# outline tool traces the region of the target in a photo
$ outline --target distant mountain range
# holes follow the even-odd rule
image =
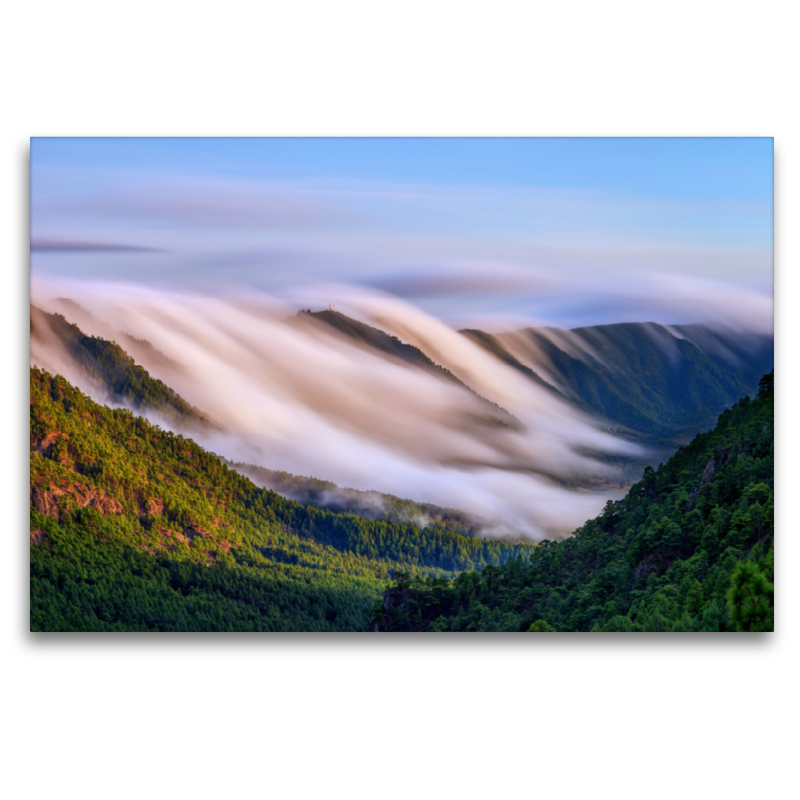
[[[666,326],[653,323],[624,323],[563,330],[551,328],[533,328],[494,336],[478,330],[464,330],[464,334],[503,362],[593,416],[617,426],[614,431],[646,440],[671,439],[687,429],[707,428],[721,411],[742,396],[754,393],[761,376],[774,368],[773,337],[702,325]]]
[[[711,425],[722,410],[743,396],[754,393],[760,376],[774,369],[773,338],[703,325],[667,326],[651,323],[626,323],[565,330],[537,327],[498,335],[467,329],[460,334],[561,402],[589,415],[614,435],[656,447],[649,455],[667,458],[679,444]],[[73,301],[58,300],[59,309],[119,341],[88,335],[61,314],[51,314],[31,305],[31,363],[63,375],[97,399],[160,415],[174,429],[188,432],[219,429],[208,414],[190,404],[131,357],[122,345],[153,369],[181,367],[144,340],[111,329]],[[341,489],[331,481],[299,477],[261,465],[229,463],[258,483],[298,501],[378,519],[448,518],[466,533],[479,523],[474,516],[381,493]],[[487,422],[500,428],[519,429],[522,425],[514,415],[479,394],[467,382],[429,357],[421,348],[403,342],[397,337],[333,310],[300,313],[286,322],[292,326],[311,320],[332,336],[377,355],[400,368],[420,370],[460,388],[482,405]],[[613,465],[627,467],[622,480],[636,480],[646,461],[596,452],[591,455]],[[588,475],[567,485],[596,485]]]
[[[287,346],[317,359],[299,364],[278,383],[267,361],[244,360],[235,368],[263,370],[256,376],[292,398],[293,383],[308,378],[313,389],[299,419],[313,422],[333,395],[361,405],[341,426],[358,426],[360,413],[382,414],[393,391],[403,398],[391,408],[422,447],[448,430],[457,444],[489,449],[488,466],[468,462],[447,475],[461,482],[480,470],[501,487],[517,478],[524,497],[538,490],[545,511],[558,501],[582,510],[581,499],[604,502],[602,463],[623,465],[627,456],[596,450],[587,461],[567,461],[567,473],[546,467],[588,441],[584,413],[608,431],[668,454],[727,406],[715,430],[702,434],[656,471],[631,456],[623,479],[640,483],[561,543],[522,541],[525,533],[456,509],[379,492],[340,488],[334,482],[221,458],[192,440],[242,442],[246,435],[206,412],[190,391],[205,376],[174,347],[165,355],[150,342],[113,329],[70,301],[61,301],[56,314],[31,306],[30,460],[31,630],[653,630],[771,630],[773,626],[773,339],[702,326],[612,325],[565,331],[535,328],[507,334],[462,331],[475,365],[488,359],[498,367],[481,373],[480,392],[470,385],[468,368],[462,374],[388,332],[335,312],[309,313],[265,327],[276,340],[236,339],[236,330],[201,328],[208,341],[199,363],[237,379],[242,372],[221,372],[207,353]],[[353,365],[382,372],[376,382],[335,384],[340,364],[353,376]],[[527,388],[496,392],[514,403],[515,415],[485,397],[493,387],[486,376]],[[311,443],[314,456],[348,457],[322,439]],[[544,432],[557,431],[556,446],[530,435],[541,411]],[[518,449],[538,440],[545,444],[529,463],[522,462]],[[287,341],[288,327],[309,324],[314,328],[297,343]],[[575,529],[535,523],[561,538]],[[539,513],[539,505],[519,503],[512,513]],[[183,398],[162,377],[182,378]],[[571,441],[565,422],[586,428]],[[447,402],[417,404],[419,392]],[[434,461],[425,476],[448,469]],[[404,382],[414,380],[414,391],[403,393]],[[90,336],[66,315],[95,331]],[[496,538],[510,530],[515,542]],[[320,337],[336,344],[318,349]],[[520,398],[539,403],[526,410]],[[276,393],[255,396],[271,403]],[[363,355],[345,360],[354,347]],[[616,441],[599,434],[599,444]]]
[[[460,332],[502,362],[566,402],[615,428],[615,432],[650,441],[673,438],[686,430],[711,426],[720,412],[742,396],[753,393],[761,376],[774,368],[774,337],[704,324],[666,326],[650,322],[592,326],[566,330],[551,328],[531,328],[495,335],[469,328]],[[470,389],[462,380],[427,356],[420,348],[400,341],[397,337],[331,310],[299,312],[325,324],[353,341],[418,368],[437,373]]]
[[[512,414],[479,394],[449,370],[436,363],[419,348],[403,342],[397,337],[330,309],[318,312],[300,311],[297,318],[307,317],[321,322],[342,334],[351,341],[404,363],[454,383],[479,398],[483,403],[488,404],[499,417],[495,419],[496,424],[516,427],[521,424]]]

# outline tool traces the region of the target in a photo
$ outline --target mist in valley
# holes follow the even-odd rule
[[[595,515],[616,492],[574,491],[568,485],[617,480],[616,470],[581,453],[592,451],[635,457],[643,455],[640,447],[604,433],[593,421],[533,384],[452,329],[405,302],[373,292],[339,287],[336,293],[340,306],[418,347],[475,391],[366,348],[268,294],[216,298],[113,284],[44,282],[33,285],[32,302],[46,311],[74,319],[85,333],[129,344],[138,342],[136,361],[209,417],[215,427],[191,433],[202,446],[228,459],[330,481],[342,487],[370,490],[464,511],[486,520],[485,535],[532,537],[562,535]],[[32,341],[31,362],[81,384],[79,372],[54,337]]]
[[[754,340],[772,335],[772,150],[770,141],[653,140],[289,139],[228,140],[33,139],[31,154],[31,302],[45,311],[62,314],[85,333],[116,342],[140,364],[208,418],[210,423],[186,434],[228,460],[465,511],[482,520],[486,536],[563,536],[595,515],[633,479],[632,467],[661,457],[579,410],[547,353],[548,341],[576,359],[604,360],[575,327],[622,322],[659,322],[643,332],[669,355],[680,337],[700,342],[736,363]],[[310,313],[331,308],[423,351],[435,368],[421,368],[343,334]],[[111,402],[86,377],[45,324],[31,340],[31,363],[61,374],[101,402]],[[741,331],[738,350],[716,340],[713,330]],[[488,333],[496,354],[459,330],[468,328]],[[735,167],[751,161],[762,166],[750,173]],[[176,422],[145,413],[165,428]]]

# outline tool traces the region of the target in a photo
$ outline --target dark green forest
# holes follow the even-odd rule
[[[570,333],[586,345],[580,358],[558,346],[540,330],[530,329],[520,332],[541,355],[567,394],[562,394],[507,351],[502,335],[492,336],[481,331],[467,330],[461,332],[504,362],[580,409],[611,424],[616,433],[653,444],[678,442],[686,432],[695,433],[712,426],[723,409],[743,396],[750,394],[761,376],[774,368],[773,337],[749,335],[745,341],[737,334],[724,335],[701,325],[676,326],[673,330],[688,338],[678,338],[664,327],[650,323],[620,323],[573,329]]]
[[[772,372],[762,378],[755,401],[745,397],[721,415],[715,428],[698,436],[657,469],[649,468],[621,501],[608,503],[603,513],[562,542],[541,541],[534,549],[501,565],[459,574],[455,579],[399,575],[374,612],[372,625],[380,631],[520,631],[543,632],[574,631],[771,631],[774,627],[774,389]]]
[[[745,397],[723,413],[715,429],[699,435],[656,470],[650,466],[625,497],[563,542],[517,543],[480,539],[479,522],[458,511],[371,492],[342,489],[328,482],[228,462],[128,411],[100,406],[63,379],[31,368],[31,630],[332,630],[685,631],[771,630],[773,626],[773,373],[762,378],[756,400]],[[714,365],[686,339],[682,359],[665,366],[663,351],[650,344],[631,343],[631,325],[585,330],[606,360],[635,355],[631,381],[576,360],[563,368],[587,403],[634,425],[637,418],[662,420],[649,436],[679,432],[706,402],[719,405],[751,376]],[[59,316],[32,309],[31,336],[49,326],[85,375],[113,401],[158,413],[187,429],[210,424],[204,415],[143,369],[115,343],[88,336]],[[411,348],[373,328],[343,330],[373,346]],[[483,346],[498,349],[492,338]]]
[[[31,630],[366,630],[371,612],[394,574],[442,578],[504,562],[529,550],[530,546],[461,535],[448,521],[435,521],[423,528],[414,524],[373,520],[299,504],[259,487],[189,439],[161,429],[129,411],[100,406],[61,377],[30,368]]]
[[[31,305],[30,331],[31,339],[46,335],[46,329],[55,335],[87,382],[96,388],[112,402],[127,405],[138,411],[156,411],[169,421],[190,428],[207,427],[210,423],[208,418],[160,380],[154,378],[142,367],[118,344],[99,337],[85,335],[79,327],[69,322],[61,314],[50,314]]]
[[[352,513],[359,517],[403,523],[410,522],[434,522],[450,527],[453,531],[468,536],[479,536],[480,523],[484,521],[462,511],[419,502],[375,491],[365,491],[340,487],[332,482],[311,477],[297,476],[283,471],[271,470],[255,465],[225,461],[228,465],[250,478],[258,485],[271,489],[304,505],[310,505],[335,511]]]

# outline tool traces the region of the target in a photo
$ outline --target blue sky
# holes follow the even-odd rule
[[[490,317],[570,326],[637,319],[684,323],[731,312],[737,316],[764,315],[772,290],[772,232],[773,142],[767,139],[36,139],[31,143],[32,269],[33,278],[116,280],[197,291],[261,290],[291,298],[298,289],[337,283],[390,292],[455,325]]]
[[[230,178],[267,179],[359,179],[417,183],[620,190],[678,200],[719,199],[772,203],[772,140],[768,138],[400,138],[245,138],[241,139],[177,138],[36,138],[32,140],[32,163],[35,167],[73,165],[88,168],[161,170]]]

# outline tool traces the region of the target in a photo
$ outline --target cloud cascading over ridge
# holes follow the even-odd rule
[[[590,517],[608,499],[605,495],[570,492],[552,481],[579,475],[612,475],[608,468],[580,453],[586,449],[635,455],[639,448],[601,432],[588,419],[532,384],[439,321],[398,300],[340,286],[339,296],[349,295],[353,312],[381,320],[420,347],[478,393],[354,345],[306,315],[294,316],[292,311],[266,295],[223,299],[158,292],[139,287],[40,284],[34,287],[33,300],[46,310],[64,311],[55,298],[69,296],[88,312],[81,323],[86,333],[107,336],[114,329],[149,341],[165,358],[142,365],[221,425],[226,433],[197,437],[201,444],[232,459],[326,479],[347,487],[375,490],[465,510],[496,521],[497,531],[538,536],[548,529],[570,530]],[[508,411],[522,426],[506,424],[503,414],[479,395]],[[31,354],[49,368],[59,354]]]
[[[570,529],[596,513],[604,498],[569,491],[550,481],[603,470],[582,451],[632,452],[457,332],[458,327],[508,333],[529,326],[563,328],[624,322],[676,325],[705,322],[760,334],[772,333],[772,142],[766,139],[255,140],[33,139],[31,152],[31,270],[33,299],[56,311],[55,298],[72,297],[92,313],[75,320],[86,332],[113,339],[115,329],[151,342],[163,356],[158,361],[146,347],[134,355],[146,368],[224,426],[228,434],[202,443],[230,458],[472,511],[500,521],[501,529],[538,535],[546,528]],[[354,345],[311,319],[293,319],[298,308],[325,308],[330,304],[419,348],[470,387],[473,392]],[[505,424],[481,396],[505,409],[520,426]],[[535,356],[511,335],[505,340],[521,359]],[[64,357],[55,350],[38,354],[56,364]],[[580,338],[555,331],[567,348]]]

